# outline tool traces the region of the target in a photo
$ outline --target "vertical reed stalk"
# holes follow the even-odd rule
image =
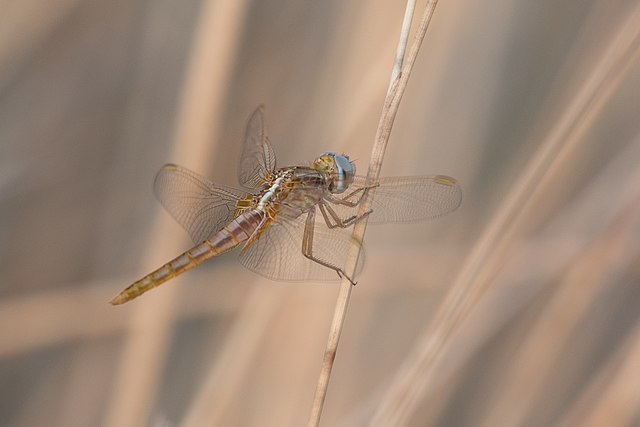
[[[379,177],[386,148],[398,108],[433,13],[437,4],[437,0],[429,0],[426,4],[415,36],[408,55],[405,62],[404,53],[408,38],[416,0],[408,0],[388,91],[384,103],[375,138],[367,176],[367,182],[375,182]],[[345,320],[352,287],[348,279],[343,278],[333,317],[318,383],[308,424],[311,427],[319,424],[337,348]],[[354,244],[346,265],[346,271],[352,274],[355,270],[360,253],[360,245]],[[354,226],[353,237],[354,242],[362,242],[368,221],[364,220],[359,222]],[[359,209],[360,214],[366,212],[371,204],[368,198],[363,201]]]
[[[640,395],[637,391],[637,380],[640,374],[640,365],[638,361],[640,357],[640,322],[636,319],[636,324],[613,353],[609,355],[604,367],[599,369],[597,373],[587,385],[572,407],[568,408],[567,415],[557,425],[568,427],[574,426],[593,427],[605,425],[634,425],[634,418],[637,422],[637,409],[640,404]]]
[[[443,354],[444,343],[454,335],[468,314],[491,284],[505,251],[523,225],[525,216],[543,189],[553,184],[553,177],[584,138],[584,134],[622,79],[627,73],[640,53],[640,33],[636,24],[640,13],[640,8],[636,8],[617,34],[613,36],[608,46],[565,113],[561,116],[527,166],[471,251],[433,321],[425,330],[420,342],[405,360],[373,417],[372,425],[399,425],[406,421],[422,400],[427,389],[432,383],[437,364]],[[510,398],[518,399],[518,394],[511,393]]]
[[[215,149],[211,141],[216,128],[235,58],[236,46],[240,37],[247,1],[214,1],[204,1],[194,42],[176,124],[172,157],[176,162],[185,163],[197,169],[206,168],[206,160]],[[167,352],[174,315],[173,308],[177,296],[177,288],[169,286],[154,297],[153,304],[141,302],[134,307],[116,377],[114,391],[108,407],[105,424],[109,426],[134,426],[147,424]],[[157,217],[152,233],[153,238],[148,247],[144,264],[153,265],[163,255],[158,253],[160,242],[168,240],[171,219],[167,216]]]

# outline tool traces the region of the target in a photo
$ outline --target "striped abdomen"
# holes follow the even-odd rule
[[[126,288],[110,301],[114,305],[122,304],[126,302],[196,266],[208,259],[232,249],[249,238],[260,224],[264,216],[261,211],[252,210],[242,214],[222,229],[211,236],[207,239]]]

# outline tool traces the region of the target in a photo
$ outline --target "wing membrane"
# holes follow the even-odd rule
[[[453,178],[437,175],[435,176],[391,177],[381,179],[378,186],[370,190],[374,195],[370,222],[376,224],[394,222],[404,223],[432,219],[455,210],[461,203],[461,189]],[[268,228],[260,238],[240,256],[240,262],[249,269],[268,278],[275,280],[333,280],[338,278],[336,272],[307,259],[302,252],[302,245],[306,215],[293,219],[282,216]],[[317,215],[313,241],[314,256],[342,268],[354,242],[351,236],[353,227],[329,229],[320,215]],[[355,214],[357,209],[337,204],[330,204],[341,218],[348,218]],[[365,179],[357,176],[349,190],[365,187]],[[362,269],[363,261],[362,255],[357,268],[357,273]]]
[[[373,224],[392,223],[405,223],[428,220],[444,215],[453,211],[461,204],[462,196],[461,188],[455,179],[440,175],[427,176],[385,177],[378,180],[380,185],[369,190],[373,197],[372,212],[369,218],[369,223]],[[351,208],[336,204],[331,204],[337,213],[344,218],[354,215],[357,208]],[[365,187],[365,177],[356,177],[347,192]]]
[[[246,188],[251,189],[257,188],[264,182],[263,178],[275,171],[276,163],[276,159],[275,154],[267,136],[264,120],[264,106],[259,106],[251,116],[247,124],[243,149],[239,165],[238,178],[241,185]]]
[[[244,196],[241,191],[215,184],[203,177],[185,168],[172,164],[165,164],[157,174],[154,183],[154,192],[157,198],[165,208],[183,228],[187,231],[194,242],[198,243],[204,240],[212,233],[221,229],[232,220],[237,200]]]
[[[305,257],[302,252],[302,245],[306,214],[294,219],[282,218],[272,224],[256,242],[240,255],[240,262],[247,268],[263,276],[273,280],[338,280],[339,278],[335,271],[310,260]],[[351,228],[343,229],[329,229],[322,220],[316,220],[313,242],[314,256],[339,267],[343,267],[352,245]],[[362,251],[356,272],[361,271],[364,263],[364,255]]]

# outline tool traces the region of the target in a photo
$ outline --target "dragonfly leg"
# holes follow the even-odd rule
[[[325,205],[321,203],[320,202],[319,206],[321,213],[328,228],[332,229],[338,226],[337,223],[333,224],[330,219],[326,212]]]
[[[360,204],[364,197],[370,189],[375,188],[379,186],[379,184],[375,184],[373,185],[359,188],[351,192],[343,197],[338,197],[331,194],[325,196],[326,199],[333,203],[354,207]],[[348,200],[357,195],[358,193],[359,195],[356,200]]]
[[[335,265],[314,256],[313,251],[313,240],[315,220],[315,216],[316,214],[315,209],[311,209],[307,216],[303,237],[302,248],[303,255],[310,260],[328,268],[335,270],[340,278],[345,277],[354,286],[357,284],[342,269]]]
[[[321,212],[328,228],[332,229],[337,227],[344,228],[348,227],[352,224],[360,220],[371,213],[373,213],[371,209],[361,215],[354,215],[345,219],[341,219],[335,211],[331,206],[324,203],[320,203],[319,206]],[[330,215],[334,222],[332,223],[328,215]]]

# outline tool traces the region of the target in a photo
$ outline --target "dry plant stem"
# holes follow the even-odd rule
[[[0,300],[0,336],[11,336],[10,340],[0,340],[0,357],[14,357],[52,345],[66,342],[92,339],[125,332],[131,325],[131,319],[125,316],[117,316],[113,314],[113,307],[104,304],[104,296],[109,294],[132,278],[118,276],[104,280],[93,280],[65,286],[46,292]],[[208,282],[202,279],[199,272],[194,272],[194,284],[190,283],[191,292],[187,292],[175,308],[174,316],[177,320],[188,319],[212,313],[223,316],[232,314],[243,306],[245,296],[234,288],[228,290],[224,299],[214,298],[212,288]],[[218,269],[216,278],[224,283],[235,279],[237,275],[233,270]],[[92,321],[86,322],[89,317]]]
[[[507,425],[519,425],[525,419],[532,403],[543,397],[545,383],[549,378],[558,359],[564,352],[563,344],[568,342],[588,314],[598,303],[598,297],[605,291],[604,286],[607,282],[607,278],[615,276],[624,265],[633,264],[633,254],[637,254],[639,247],[634,239],[628,239],[628,235],[634,235],[640,228],[640,199],[637,195],[633,200],[577,259],[560,282],[555,294],[539,315],[535,325],[527,334],[527,339],[518,349],[504,375],[507,380],[500,395],[507,396],[511,393],[516,393],[519,399],[528,404],[513,404],[513,410],[501,406],[502,412],[491,411],[487,419],[482,421],[482,426]],[[636,174],[629,182],[631,187],[640,178],[640,174]],[[625,425],[615,423],[611,425]]]
[[[637,327],[629,341],[631,347],[618,368],[614,377],[603,391],[597,402],[592,406],[584,423],[579,425],[587,427],[595,427],[605,425],[634,425],[637,421],[637,411],[640,404],[640,395],[637,391],[637,380],[640,373],[640,365],[638,361],[640,357],[640,327]]]
[[[229,337],[221,347],[221,355],[217,357],[216,362],[205,378],[200,389],[195,395],[180,425],[185,426],[224,425],[223,416],[234,396],[237,396],[241,381],[245,376],[258,353],[257,349],[264,338],[265,332],[272,324],[271,320],[282,304],[282,295],[283,289],[276,290],[272,287],[258,285],[241,307],[232,328],[228,333]]]
[[[576,128],[586,128],[591,122],[590,117],[597,113],[634,62],[640,54],[640,32],[637,26],[637,21],[640,17],[640,6],[635,12],[620,31],[600,64],[604,69],[596,66],[596,76],[598,71],[604,71],[599,76],[600,80],[586,106]],[[530,355],[525,352],[514,358],[514,364],[507,371],[505,375],[509,380],[501,390],[497,405],[492,408],[486,421],[483,425],[490,426],[497,422],[509,424],[521,419],[527,413],[530,400],[525,396],[534,396],[542,393],[542,380],[554,362],[542,357],[528,365],[522,365],[521,360],[529,360]],[[551,179],[553,166],[562,161],[566,154],[560,153],[553,163],[541,184],[543,185]],[[527,370],[520,370],[518,366],[530,366]],[[530,377],[523,382],[519,380],[528,374]],[[552,328],[553,334],[559,333],[558,328]],[[569,147],[574,138],[567,138]],[[629,182],[637,183],[637,176]],[[575,301],[570,304],[577,309],[577,305]],[[590,81],[585,87],[591,87]],[[588,291],[583,289],[583,294]],[[536,338],[535,333],[531,338]]]
[[[640,325],[638,321],[624,341],[609,358],[604,367],[600,368],[594,379],[588,384],[566,416],[558,425],[566,427],[578,426],[589,427],[594,427],[606,425],[633,425],[637,410],[640,405],[640,393],[638,393],[637,380],[640,375]],[[640,260],[636,259],[636,266]]]
[[[629,69],[638,54],[640,34],[637,27],[638,8],[616,36],[567,111],[560,119],[517,182],[465,262],[441,308],[400,370],[373,418],[372,425],[403,425],[419,402],[433,376],[437,362],[442,354],[445,343],[455,331],[488,286],[498,267],[500,257],[522,223],[524,214],[547,185],[552,185],[553,174],[562,164],[578,143],[595,116]]]
[[[428,1],[423,12],[412,46],[406,61],[402,60],[403,54],[407,41],[415,4],[414,0],[408,0],[406,11],[392,76],[392,80],[386,97],[377,130],[367,176],[367,182],[375,182],[379,176],[386,147],[397,111],[409,77],[430,21],[438,1]],[[308,424],[310,426],[318,426],[326,396],[329,381],[340,337],[345,319],[352,288],[350,281],[343,278],[333,318],[317,387]],[[346,264],[346,271],[352,275],[356,267],[360,252],[360,245],[356,243],[352,246],[352,250]],[[354,242],[362,242],[366,227],[366,220],[358,222],[354,227],[353,236]],[[370,202],[366,197],[359,209],[359,215],[369,210]]]
[[[194,42],[176,124],[172,157],[177,163],[185,163],[198,170],[207,167],[206,161],[215,147],[211,142],[220,116],[220,110],[225,94],[234,59],[235,45],[239,39],[238,34],[244,20],[245,1],[219,1],[211,0],[204,3]],[[135,426],[147,424],[153,399],[156,393],[168,347],[178,289],[170,285],[155,294],[152,301],[140,301],[131,306],[133,313],[116,375],[112,396],[107,408],[105,426]],[[154,264],[164,256],[158,252],[163,241],[170,240],[171,219],[166,215],[158,217],[153,229],[153,240],[147,248],[145,266]]]
[[[407,3],[401,31],[396,50],[396,54],[390,78],[388,91],[390,91],[393,84],[397,78],[401,70],[404,59],[405,53],[414,13],[416,0],[408,0]]]

